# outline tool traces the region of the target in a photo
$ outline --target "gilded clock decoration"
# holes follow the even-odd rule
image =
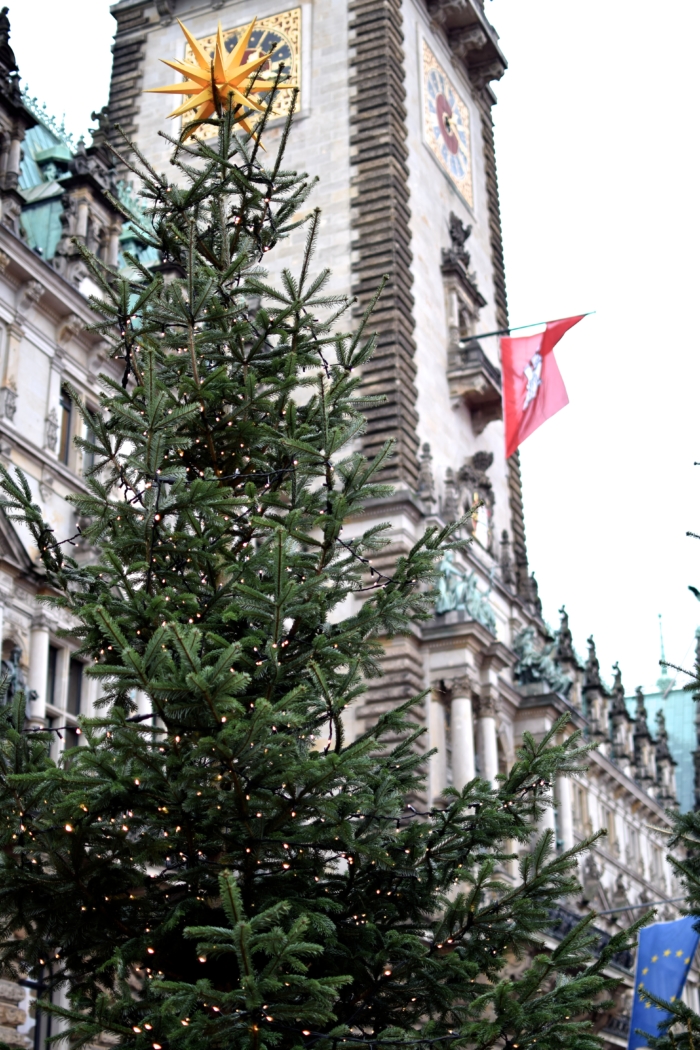
[[[468,205],[473,208],[473,181],[469,109],[424,39],[422,45],[423,77],[423,111],[424,135],[427,146],[439,165],[449,178]]]
[[[284,62],[285,86],[300,88],[301,7],[296,7],[265,18],[258,19],[247,42],[244,54],[244,61],[253,61],[265,55],[269,55],[260,67],[260,76],[271,80],[276,77],[280,64]],[[291,90],[277,92],[272,104],[271,119],[288,115],[293,96]],[[232,52],[247,29],[246,25],[222,30],[223,45],[227,52]],[[213,57],[215,53],[217,34],[200,38],[201,47]],[[216,130],[204,126],[199,137],[213,136]],[[188,46],[184,61],[191,62],[194,55]],[[299,111],[302,97],[297,92],[295,112]]]

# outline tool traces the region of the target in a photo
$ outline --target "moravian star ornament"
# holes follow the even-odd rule
[[[185,76],[185,81],[151,89],[155,93],[181,94],[189,97],[168,116],[173,118],[192,112],[193,123],[184,134],[184,140],[194,133],[196,126],[223,109],[242,107],[243,111],[237,121],[251,136],[254,132],[249,122],[250,112],[263,113],[265,108],[255,96],[274,90],[275,84],[268,81],[256,81],[256,73],[272,55],[272,51],[260,57],[244,62],[247,47],[256,22],[255,18],[242,33],[230,54],[226,51],[221,24],[218,25],[215,51],[212,57],[180,20],[178,22],[190,46],[195,63],[162,59],[165,64]],[[292,85],[278,84],[278,89],[289,89]]]

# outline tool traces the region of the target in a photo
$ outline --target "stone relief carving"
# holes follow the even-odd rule
[[[66,347],[72,338],[80,332],[85,327],[80,317],[73,313],[70,314],[59,323],[57,334],[57,341],[61,347]]]
[[[15,390],[10,387],[5,386],[0,389],[0,416],[7,418],[12,423],[16,412],[17,402],[17,394]]]
[[[487,474],[488,469],[492,466],[494,457],[491,452],[479,451],[466,461],[457,474],[457,479],[464,493],[463,504],[466,510],[471,511],[471,516],[467,522],[467,527],[473,537],[487,550],[491,550],[493,538],[492,522],[495,499],[492,484]]]
[[[56,409],[52,406],[46,418],[46,428],[45,447],[55,452],[57,444],[59,424]]]
[[[545,644],[540,648],[536,645],[536,633],[533,627],[527,626],[514,639],[513,648],[519,658],[514,669],[516,679],[523,685],[543,682],[549,685],[552,690],[568,696],[573,681],[557,667],[553,655],[557,643],[553,642]]]
[[[475,25],[453,30],[449,33],[449,42],[451,49],[458,58],[466,59],[470,52],[480,50],[487,44],[487,36],[480,26]]]
[[[503,530],[501,536],[500,565],[501,575],[501,579],[504,585],[513,591],[516,581],[511,552],[509,535],[507,530]]]
[[[17,296],[16,312],[19,317],[24,317],[32,306],[39,302],[45,290],[44,286],[37,280],[28,280],[20,289]]]
[[[472,536],[485,549],[491,551],[493,543],[493,515],[495,499],[493,487],[487,473],[493,462],[493,454],[485,451],[479,451],[467,459],[456,475],[450,467],[446,472],[444,495],[442,502],[442,515],[445,520],[453,522],[468,515],[465,525],[467,535]]]
[[[495,635],[496,631],[496,619],[489,600],[490,591],[483,593],[479,591],[477,574],[473,571],[462,571],[454,564],[454,551],[447,551],[439,565],[441,576],[438,586],[438,596],[435,609],[437,615],[452,611],[463,611]]]
[[[419,479],[417,493],[423,500],[424,502],[431,503],[435,502],[435,485],[432,467],[432,457],[430,444],[424,442],[420,458]]]
[[[25,697],[25,717],[30,718],[30,702],[39,696],[35,690],[27,691],[27,682],[23,671],[20,665],[22,650],[20,646],[16,645],[12,648],[9,660],[3,659],[1,663],[2,681],[5,687],[4,703],[11,705],[18,693],[23,693]]]

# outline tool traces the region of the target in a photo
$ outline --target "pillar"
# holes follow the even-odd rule
[[[475,759],[472,704],[471,695],[471,681],[467,676],[453,680],[451,684],[452,697],[451,708],[451,731],[453,786],[460,790],[475,777]]]
[[[109,265],[116,268],[118,264],[119,254],[119,239],[121,230],[119,225],[115,223],[110,229],[108,247],[108,257],[107,261]]]
[[[13,189],[17,186],[19,177],[21,161],[21,138],[16,134],[12,136],[5,175],[5,189]]]
[[[498,770],[498,758],[495,699],[490,689],[486,686],[479,699],[479,715],[477,724],[478,730],[480,770],[482,778],[489,781],[495,787]]]
[[[46,725],[46,694],[48,675],[49,638],[49,629],[47,620],[42,616],[36,616],[32,622],[30,633],[30,644],[28,686],[30,690],[34,690],[38,696],[31,702],[31,717],[33,722],[42,725]]]
[[[556,789],[558,837],[564,851],[571,849],[574,845],[573,814],[573,792],[570,778],[562,776],[556,779]]]
[[[78,200],[76,227],[75,236],[84,242],[87,238],[89,214],[89,204],[87,199],[83,198]]]
[[[430,748],[435,749],[435,753],[430,757],[430,795],[432,805],[439,799],[447,785],[447,760],[446,715],[443,690],[440,685],[436,684],[431,691],[429,713]]]

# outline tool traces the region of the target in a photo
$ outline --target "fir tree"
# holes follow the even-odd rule
[[[311,272],[319,212],[310,213],[302,268],[271,286],[260,263],[272,248],[281,253],[310,190],[309,181],[282,167],[286,130],[276,158],[268,160],[254,139],[239,136],[231,113],[219,117],[215,142],[174,142],[175,183],[156,173],[141,156],[134,164],[151,217],[139,234],[163,258],[162,270],[150,270],[131,255],[126,277],[85,256],[100,290],[96,325],[124,370],[121,382],[105,377],[99,413],[78,406],[94,437],[77,443],[94,458],[86,494],[71,498],[98,559],[69,558],[34,503],[23,473],[2,471],[5,513],[27,524],[42,555],[53,603],[72,615],[81,653],[104,688],[97,717],[81,719],[83,744],[53,762],[48,732],[25,729],[23,697],[0,711],[0,967],[4,976],[30,976],[67,989],[69,1008],[47,1007],[64,1018],[76,1047],[107,1031],[133,1050],[228,1048],[430,1045],[586,1050],[599,1044],[583,1016],[606,992],[605,965],[627,942],[618,935],[596,957],[588,918],[549,952],[541,946],[551,907],[575,889],[576,850],[557,855],[551,832],[538,832],[555,777],[579,770],[586,750],[575,734],[556,745],[562,722],[540,743],[527,736],[514,766],[495,789],[478,779],[428,813],[420,804],[426,758],[413,702],[385,713],[360,739],[345,740],[342,714],[378,670],[382,639],[431,614],[436,557],[453,542],[455,526],[430,530],[387,576],[370,562],[387,538],[383,527],[344,539],[344,522],[366,502],[388,492],[377,480],[392,447],[369,463],[354,447],[363,427],[359,372],[375,348],[366,317],[350,335],[340,326],[352,303],[325,293],[329,272]],[[147,696],[154,715],[139,714],[137,695]]]

